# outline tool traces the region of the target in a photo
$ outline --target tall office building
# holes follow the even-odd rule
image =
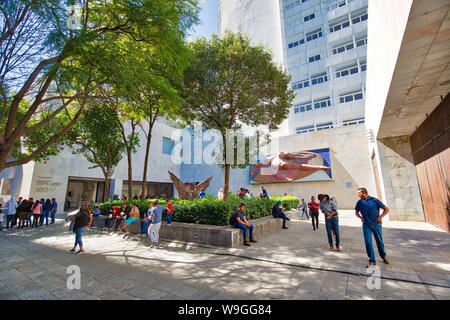
[[[292,78],[291,84],[296,94],[288,121],[289,134],[299,134],[312,131],[330,129],[336,127],[364,123],[365,84],[367,41],[367,0],[219,0],[219,32],[223,32],[227,29],[247,33],[252,41],[265,43],[272,51],[276,62],[281,62]],[[283,57],[279,57],[281,41]]]

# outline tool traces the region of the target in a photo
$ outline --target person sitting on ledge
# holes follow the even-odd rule
[[[272,213],[273,217],[276,218],[282,218],[283,220],[282,230],[283,229],[288,229],[288,227],[286,225],[286,220],[290,220],[286,215],[284,211],[283,210],[282,203],[283,202],[279,201],[273,206]]]
[[[133,202],[131,212],[130,210],[129,215],[130,217],[125,221],[124,225],[121,230],[124,232],[126,232],[127,227],[133,223],[139,221],[140,215],[139,209],[138,209],[136,204],[134,203]]]
[[[235,211],[233,215],[234,221],[233,227],[242,229],[243,233],[244,245],[249,246],[250,246],[250,242],[258,242],[254,239],[253,234],[253,225],[248,223],[247,219],[246,218],[244,210],[245,210],[245,203],[241,202],[239,206],[239,209]],[[247,241],[247,229],[249,229],[249,235],[250,241]]]

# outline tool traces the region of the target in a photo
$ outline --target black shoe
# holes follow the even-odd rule
[[[80,250],[77,252],[75,253],[79,255],[84,253],[84,250]]]
[[[290,218],[287,217],[286,220],[289,221],[290,221]]]
[[[282,227],[282,229],[288,229],[288,227]]]

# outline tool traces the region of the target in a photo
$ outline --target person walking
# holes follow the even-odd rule
[[[324,195],[321,197],[320,208],[325,216],[325,221],[328,239],[329,245],[330,250],[334,250],[333,243],[333,231],[335,232],[336,242],[336,250],[341,252],[340,243],[338,218],[337,208],[334,202],[330,200],[329,195]]]
[[[249,224],[246,218],[245,211],[245,203],[241,202],[238,209],[237,209],[233,215],[232,220],[233,224],[232,224],[234,228],[238,228],[242,230],[243,234],[243,244],[247,246],[251,246],[250,242],[258,242],[254,239],[253,235],[253,231],[254,229],[252,224]],[[249,231],[249,241],[247,239],[247,228]]]
[[[54,224],[55,223],[55,219],[57,211],[57,208],[58,206],[55,198],[52,198],[52,205],[50,214],[51,218],[51,220],[50,224]]]
[[[311,197],[311,201],[312,202],[308,203],[308,209],[309,207],[313,228],[313,230],[319,229],[318,223],[318,219],[319,213],[320,204],[315,201],[315,197],[313,196]]]
[[[298,209],[302,209],[300,210],[302,211],[300,219],[303,219],[303,216],[305,213],[308,220],[310,218],[307,211],[307,205],[304,199],[302,199]]]
[[[170,200],[167,200],[167,207],[166,209],[167,213],[166,218],[168,225],[172,225],[171,224],[173,213],[173,206]]]
[[[39,227],[43,209],[42,204],[38,201],[40,200],[36,200],[36,201],[32,207],[32,211],[33,217],[32,227]]]
[[[368,268],[376,265],[376,261],[372,241],[372,234],[375,239],[380,256],[385,264],[389,264],[389,263],[384,246],[382,235],[382,218],[389,212],[389,208],[382,203],[379,199],[368,195],[367,189],[363,187],[357,189],[357,193],[360,198],[356,204],[355,209],[355,214],[362,222],[365,245],[367,254],[369,258]],[[380,216],[380,209],[384,210]]]
[[[158,200],[154,200],[154,209],[149,219],[153,220],[153,221],[148,229],[148,235],[152,242],[152,248],[158,246],[159,236],[159,231],[161,224],[163,211],[167,209],[163,206],[160,206]]]
[[[70,251],[71,253],[80,254],[84,254],[84,249],[82,239],[83,234],[86,229],[86,227],[89,228],[92,222],[92,216],[90,213],[89,203],[86,201],[82,201],[81,207],[79,211],[71,218],[74,222],[73,229],[74,234],[75,232],[75,242],[74,246]],[[77,245],[79,246],[79,251],[75,253]]]

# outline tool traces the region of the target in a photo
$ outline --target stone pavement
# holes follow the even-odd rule
[[[0,299],[195,299],[199,300],[220,299],[450,299],[449,274],[449,235],[439,231],[426,224],[413,225],[385,222],[384,233],[387,251],[391,260],[391,265],[380,265],[382,276],[387,272],[392,272],[381,279],[381,288],[370,290],[367,285],[367,275],[359,272],[367,260],[363,247],[361,226],[352,226],[353,220],[350,214],[341,213],[341,233],[343,252],[331,252],[321,246],[327,241],[322,220],[319,229],[314,234],[309,221],[291,221],[289,230],[281,230],[249,247],[220,250],[216,247],[201,247],[173,241],[162,241],[160,248],[151,248],[149,239],[121,233],[89,230],[84,234],[85,255],[73,255],[67,251],[73,246],[74,236],[62,219],[53,226],[0,232]],[[76,265],[81,268],[81,289],[68,290],[66,282],[68,277],[67,266]],[[418,277],[399,281],[397,274],[412,274],[413,270]],[[309,258],[314,265],[306,265]],[[434,285],[427,284],[434,281]]]

